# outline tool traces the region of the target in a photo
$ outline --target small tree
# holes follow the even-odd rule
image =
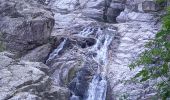
[[[134,78],[139,80],[141,82],[154,79],[161,79],[161,81],[157,83],[157,88],[159,91],[159,93],[158,93],[163,100],[165,100],[170,97],[170,7],[167,7],[167,13],[162,19],[162,29],[156,34],[156,38],[145,45],[146,49],[143,53],[141,53],[139,58],[129,66],[132,70],[133,69],[138,66],[143,66],[143,68],[139,73],[138,72]],[[159,0],[159,3],[161,3],[165,1],[166,0]]]

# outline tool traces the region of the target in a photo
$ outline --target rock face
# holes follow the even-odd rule
[[[116,19],[117,19],[117,22],[135,21],[149,21],[149,22],[153,21],[155,17],[154,14],[155,16],[154,12],[158,11],[159,9],[158,3],[157,5],[154,0],[132,0],[134,1],[130,0],[127,0],[125,8],[126,9],[122,12],[120,14]]]
[[[98,0],[94,1],[90,0],[52,0],[49,4],[52,9],[54,13],[55,21],[55,25],[54,30],[52,33],[53,36],[63,35],[63,37],[70,37],[75,35],[84,33],[83,36],[86,37],[94,37],[90,34],[98,33],[96,31],[92,32],[96,24],[103,24],[107,29],[107,25],[102,23],[103,22],[111,22],[108,25],[113,25],[118,33],[113,40],[111,45],[109,45],[108,55],[109,63],[106,68],[108,70],[106,71],[108,80],[108,100],[121,99],[127,99],[131,100],[142,99],[146,99],[151,97],[155,95],[154,87],[153,89],[151,84],[155,82],[138,84],[134,85],[136,83],[129,83],[125,84],[125,82],[131,78],[136,73],[141,69],[137,69],[134,72],[129,70],[128,66],[144,49],[144,45],[149,39],[154,38],[154,34],[158,31],[159,27],[156,26],[157,17],[157,13],[159,10],[159,6],[152,0]],[[67,86],[71,78],[71,86],[70,88],[74,95],[70,98],[80,99],[85,95],[81,93],[88,88],[82,88],[80,84],[82,81],[86,87],[92,79],[93,73],[92,75],[90,71],[87,76],[87,85],[84,81],[84,77],[81,76],[86,74],[81,74],[81,71],[88,71],[90,70],[82,70],[87,68],[83,65],[87,63],[84,60],[78,61],[83,55],[86,48],[79,48],[73,43],[70,44],[66,42],[65,46],[59,46],[64,48],[56,54],[57,56],[50,62],[52,70],[56,69],[53,75],[56,84],[60,86],[61,84]],[[95,64],[88,64],[88,67],[94,68],[90,66],[95,66]],[[94,58],[99,54],[93,54]],[[116,24],[111,24],[111,23],[119,22]],[[97,41],[92,47],[97,44]],[[76,46],[77,48],[72,49]],[[79,79],[75,78],[78,77]]]
[[[152,85],[156,82],[150,81],[141,84],[129,81],[140,69],[135,69],[135,71],[130,71],[128,66],[144,49],[144,44],[150,39],[154,38],[154,34],[159,31],[159,23],[157,23],[157,14],[159,10],[159,7],[154,0],[19,0],[0,0],[0,39],[6,46],[7,50],[17,52],[23,56],[16,60],[15,55],[7,52],[0,53],[0,99],[5,100],[15,100],[19,99],[30,100],[69,100],[67,99],[76,100],[95,100],[96,98],[100,100],[117,100],[121,99],[136,100],[150,100],[153,96],[154,98],[156,93]],[[55,39],[52,40],[48,41],[51,36]]]
[[[1,6],[0,13],[0,26],[1,40],[4,41],[5,46],[6,44],[6,49],[12,51],[21,53],[29,50],[34,48],[47,42],[50,36],[52,29],[54,25],[54,20],[51,12],[45,9],[47,9],[46,7],[42,5],[37,3],[36,1],[32,0],[26,1],[28,0],[19,0],[21,1],[13,0],[0,0],[0,8]]]
[[[154,38],[154,32],[155,34],[158,30],[158,27],[154,25],[156,23],[149,22],[145,22],[133,21],[135,22],[131,22],[119,24],[115,24],[118,28],[118,32],[120,33],[120,37],[121,36],[119,45],[116,51],[113,55],[114,55],[113,60],[109,66],[108,69],[108,73],[109,83],[111,86],[113,99],[118,99],[122,98],[130,100],[142,99],[151,99],[152,95],[154,98],[155,94],[154,87],[153,88],[154,81],[149,81],[145,83],[144,82],[139,84],[139,83],[128,82],[140,69],[140,68],[133,71],[130,70],[128,66],[130,65],[133,60],[137,58],[137,54],[138,56],[143,50],[144,52],[144,47],[145,43],[149,40]]]

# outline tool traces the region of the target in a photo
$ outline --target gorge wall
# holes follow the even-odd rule
[[[159,5],[152,0],[19,0],[0,0],[0,41],[5,50],[0,53],[0,100],[19,100],[17,99],[25,100],[117,100],[121,99],[130,100],[149,100],[156,97],[156,92],[152,85],[156,82],[150,81],[143,83],[137,83],[129,80],[141,69],[136,69],[132,72],[127,66],[144,50],[144,46],[147,41],[154,38],[155,33],[159,31],[160,27],[159,17],[161,16],[162,12]]]

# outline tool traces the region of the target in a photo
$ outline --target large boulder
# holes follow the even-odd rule
[[[0,19],[1,17],[0,24],[0,28],[1,38],[0,40],[3,41],[6,47],[6,49],[12,51],[22,53],[27,51],[28,50],[35,48],[35,47],[47,42],[50,36],[52,29],[54,25],[54,21],[52,13],[44,6],[40,4],[33,0],[19,0],[21,1],[13,0],[0,0],[0,7],[3,9],[0,9]]]
[[[5,66],[1,66],[0,73],[0,85],[1,83],[0,92],[0,99],[2,100],[11,98],[15,94],[19,92],[30,92],[32,91],[33,93],[38,92],[43,92],[47,88],[50,81],[49,82],[49,77],[43,72],[33,66],[29,64],[19,63],[14,62],[9,65]]]

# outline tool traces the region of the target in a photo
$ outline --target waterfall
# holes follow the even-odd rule
[[[93,60],[98,63],[98,66],[97,71],[93,77],[92,81],[90,82],[89,87],[87,91],[86,96],[84,99],[85,100],[105,100],[106,98],[107,86],[107,82],[105,74],[106,73],[106,69],[108,62],[108,48],[112,41],[113,37],[113,32],[111,32],[109,28],[104,31],[99,27],[96,32],[94,32],[94,29],[89,27],[88,27],[79,33],[80,36],[87,37],[92,34],[95,33],[95,38],[96,38],[97,42],[96,43],[89,51],[95,52],[97,54],[94,58],[93,56]]]
[[[108,51],[108,47],[111,43],[113,38],[113,35],[108,32],[109,33],[105,33],[99,28],[97,32],[98,37],[96,45],[91,49],[97,53],[97,56],[94,58],[96,61],[100,66],[98,66],[98,71],[95,75],[95,77],[94,75],[91,84],[90,82],[89,88],[87,94],[87,98],[84,100],[105,100],[106,98],[107,86],[107,82],[105,76],[105,74],[106,70],[101,70],[101,66],[102,67],[103,67],[102,69],[106,69],[108,61],[107,63],[108,54],[107,56]]]
[[[114,36],[114,32],[110,29],[108,27],[100,28],[103,26],[95,26],[97,27],[92,26],[92,27],[89,26],[85,28],[78,34],[74,34],[77,35],[79,37],[87,39],[88,38],[95,38],[96,40],[95,44],[92,46],[87,47],[89,48],[80,48],[83,50],[88,54],[86,54],[83,55],[84,63],[86,65],[82,65],[82,68],[76,74],[76,75],[72,81],[72,82],[69,83],[69,89],[71,90],[72,94],[72,95],[70,98],[70,100],[104,100],[106,99],[107,85],[106,74],[106,70],[108,63],[109,59],[108,54],[108,50],[110,45],[112,41]],[[47,62],[51,62],[58,57],[59,53],[63,50],[65,45],[67,41],[67,37],[66,39],[64,39],[54,51],[50,54],[48,59]],[[59,79],[59,77],[58,73],[59,73],[58,71],[56,76],[54,73],[54,80],[55,78]]]
[[[79,34],[81,36],[86,37],[93,33],[95,29],[91,27],[86,27],[88,28],[84,28]]]
[[[59,45],[49,56],[49,58],[45,61],[47,62],[51,61],[53,59],[57,56],[58,56],[59,53],[63,48],[66,43],[67,39],[64,39]]]
[[[93,79],[92,80],[92,81],[89,86],[88,95],[87,99],[85,100],[105,100],[106,98],[107,85],[107,81],[100,76],[99,75],[95,75]]]

